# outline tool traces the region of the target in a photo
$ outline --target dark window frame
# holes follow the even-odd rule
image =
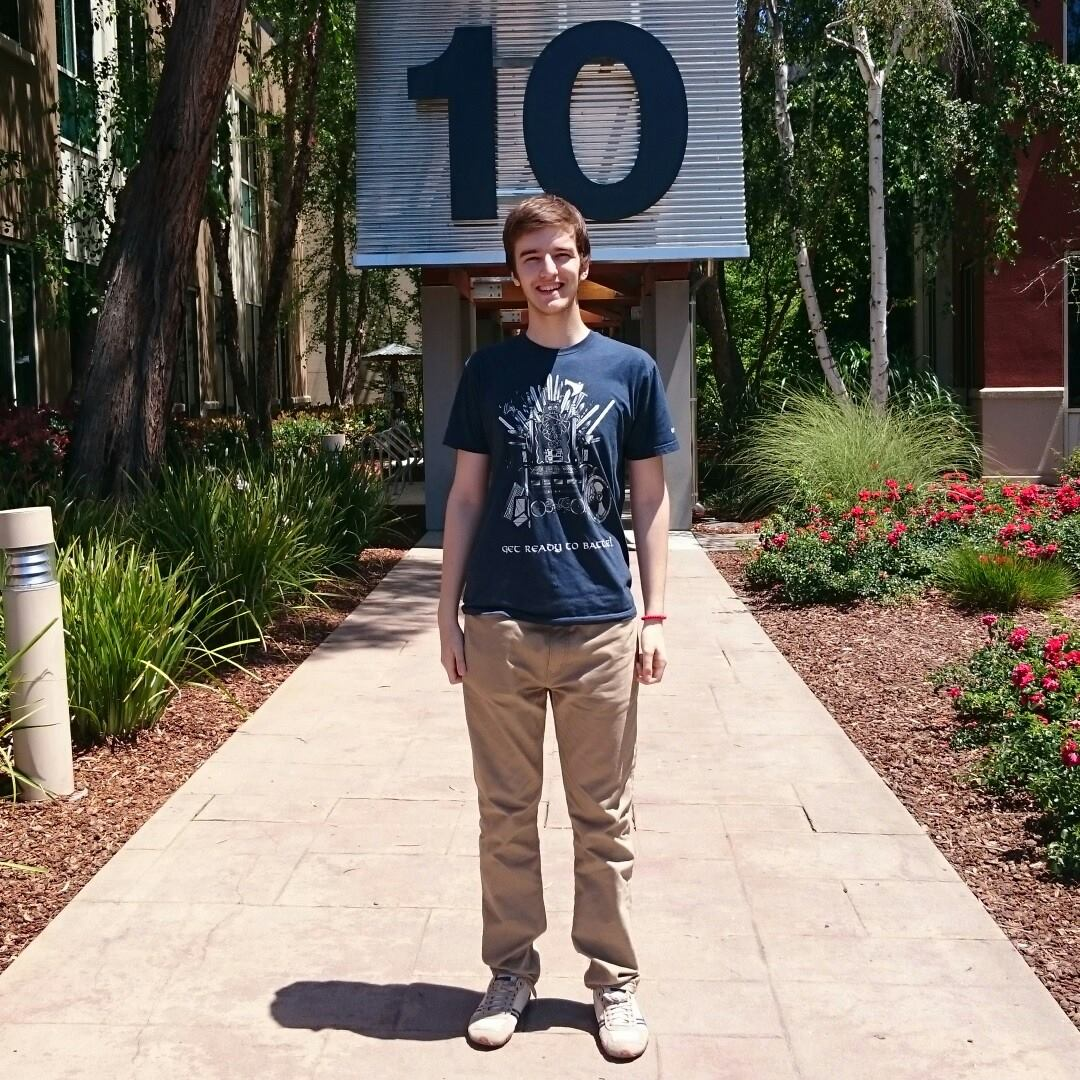
[[[0,375],[0,407],[11,404],[20,407],[36,407],[41,401],[41,382],[36,285],[36,276],[33,254],[30,249],[19,245],[0,243],[0,332],[4,336],[0,341],[0,361],[4,365]],[[20,315],[25,319],[24,330],[28,332],[28,341],[22,342],[17,340],[19,314],[16,310],[14,300],[12,262],[13,255],[24,260],[27,277],[26,307]],[[24,371],[20,371],[19,344],[28,345],[26,354],[32,385],[27,384]],[[24,378],[20,386],[20,374]]]
[[[15,43],[21,47],[23,43],[22,37],[23,33],[22,16],[20,5],[20,0],[0,0],[0,35]]]
[[[96,80],[94,66],[94,29],[92,0],[56,0],[56,40],[59,99],[59,118],[61,138],[84,150],[96,153],[99,139],[99,124]]]
[[[258,112],[254,105],[238,94],[237,122],[239,161],[238,175],[240,203],[240,218],[242,227],[246,230],[260,234],[262,229],[262,205],[259,160],[259,121]]]

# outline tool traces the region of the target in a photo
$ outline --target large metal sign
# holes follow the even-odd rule
[[[746,256],[735,4],[704,5],[675,0],[442,0],[363,0],[358,4],[357,203],[357,266],[502,263],[501,220],[512,205],[531,194],[552,190],[572,200],[589,218],[594,260],[653,261]]]

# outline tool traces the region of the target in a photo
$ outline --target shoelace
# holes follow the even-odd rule
[[[480,1006],[480,1009],[486,1012],[507,1012],[512,1008],[517,986],[517,980],[512,976],[498,976],[494,980],[485,994]]]
[[[604,1006],[604,1023],[609,1027],[624,1025],[633,1025],[637,1023],[634,1006],[634,1000],[631,992],[621,989],[612,989],[603,991],[602,998]]]

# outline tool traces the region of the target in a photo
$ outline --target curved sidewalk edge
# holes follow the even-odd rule
[[[595,1043],[583,962],[570,945],[572,839],[552,740],[540,816],[549,928],[539,945],[545,973],[519,1034],[497,1055],[471,1051],[460,1035],[487,977],[480,962],[475,794],[458,688],[448,686],[438,663],[435,611],[440,557],[437,536],[419,545],[239,730],[175,794],[0,977],[0,1070],[45,1080],[63,1077],[157,1078],[480,1078],[515,1073],[533,1080],[611,1077]],[[641,996],[654,1038],[642,1060],[618,1067],[619,1076],[711,1080],[1071,1080],[1080,1074],[1080,1034],[949,864],[794,672],[688,533],[672,536],[667,635],[672,664],[661,687],[642,688],[636,794],[635,931],[644,974]]]

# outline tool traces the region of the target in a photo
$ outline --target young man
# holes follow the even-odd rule
[[[635,997],[639,971],[630,932],[630,881],[633,865],[631,782],[635,758],[637,683],[659,683],[666,665],[662,628],[669,520],[662,456],[679,448],[656,365],[646,353],[592,332],[584,324],[576,295],[589,270],[590,243],[583,218],[576,208],[556,196],[527,199],[510,213],[503,232],[508,263],[529,307],[526,333],[474,354],[465,366],[445,438],[458,452],[446,513],[439,619],[442,662],[452,683],[462,682],[479,799],[484,961],[492,970],[491,982],[467,1029],[473,1043],[494,1048],[509,1041],[541,971],[534,942],[546,929],[537,821],[542,786],[544,725],[550,696],[574,841],[575,889],[572,941],[588,961],[585,983],[592,989],[601,1045],[611,1057],[634,1058],[645,1050],[649,1034]],[[629,557],[621,520],[626,463],[645,608],[640,621],[630,589]],[[464,633],[457,612],[464,588]]]

